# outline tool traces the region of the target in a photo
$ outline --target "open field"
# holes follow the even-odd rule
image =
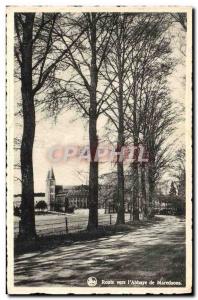
[[[77,209],[74,214],[55,213],[51,214],[36,215],[36,231],[39,236],[50,235],[66,234],[66,226],[65,219],[67,216],[67,222],[68,232],[74,232],[84,230],[86,229],[88,221],[88,209]],[[116,220],[116,213],[110,215],[104,213],[104,209],[99,209],[99,225],[104,225],[115,224]],[[14,230],[15,238],[18,234],[19,230],[19,223],[20,217],[15,217]],[[126,214],[126,221],[128,221],[130,217],[129,214]]]

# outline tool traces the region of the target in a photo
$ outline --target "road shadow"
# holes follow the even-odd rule
[[[72,241],[70,245],[64,244],[55,247],[45,248],[32,253],[28,253],[21,255],[16,255],[15,260],[15,286],[23,286],[87,286],[87,278],[93,276],[97,278],[98,282],[98,286],[102,286],[102,280],[114,280],[116,286],[116,280],[134,280],[145,281],[154,280],[156,285],[159,280],[180,282],[181,286],[185,286],[185,230],[184,223],[174,219],[168,222],[164,222],[158,221],[146,226],[142,225],[138,227],[130,226],[131,231],[118,232],[110,236],[105,236],[95,239],[80,241]]]
[[[15,239],[14,244],[14,252],[16,256],[20,254],[38,251],[44,252],[55,248],[60,245],[71,246],[75,242],[90,241],[104,237],[108,237],[112,235],[116,235],[122,232],[127,234],[129,232],[142,228],[148,227],[163,221],[163,218],[158,216],[153,219],[146,221],[142,221],[130,222],[130,221],[123,225],[116,225],[98,226],[98,230],[89,232],[85,230],[80,231],[66,234],[59,235],[41,236],[36,238],[32,240],[25,240],[18,238]]]

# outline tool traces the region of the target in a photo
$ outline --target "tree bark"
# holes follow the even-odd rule
[[[153,166],[151,165],[150,164],[148,171],[148,175],[149,191],[149,214],[151,217],[152,213],[154,204],[154,199],[155,185],[154,174],[153,170]]]
[[[133,220],[135,221],[139,220],[139,196],[139,179],[138,168],[138,164],[135,162],[133,166],[133,181],[134,179],[133,186],[133,198],[132,202],[133,206]]]
[[[89,135],[90,145],[90,153],[91,157],[89,169],[89,193],[88,197],[89,201],[88,200],[89,206],[89,215],[88,226],[88,230],[93,230],[97,228],[98,226],[98,161],[94,161],[95,156],[98,142],[97,138],[96,123],[96,119],[92,118],[90,118],[89,123],[89,131],[90,137]]]
[[[139,175],[138,159],[138,151],[135,151],[134,156],[135,162],[134,160],[132,171],[133,169],[133,193],[132,197],[133,215],[133,219],[134,221],[139,220]],[[134,145],[137,146],[138,144],[138,136],[136,127],[136,115],[134,115]],[[135,114],[137,113],[135,112],[134,112]]]
[[[23,119],[23,130],[21,148],[21,153],[20,157],[21,161],[22,189],[21,216],[21,229],[20,236],[24,238],[30,238],[35,237],[36,233],[35,226],[34,201],[34,190],[33,167],[33,163],[32,159],[33,147],[35,131],[35,118],[34,97],[32,87],[32,48],[33,28],[35,13],[27,13],[25,17],[25,21],[23,25],[22,55],[21,72],[21,87],[22,97]]]
[[[154,144],[152,139],[151,138],[150,143],[148,146],[149,152],[149,157],[148,174],[148,188],[149,192],[148,201],[149,202],[148,209],[148,215],[149,219],[151,216],[152,218],[154,205],[154,201],[155,183],[155,153],[153,145]]]
[[[89,211],[88,230],[92,230],[97,229],[98,225],[98,162],[96,158],[97,148],[98,144],[97,129],[97,101],[96,97],[97,83],[98,76],[97,72],[96,55],[96,17],[95,13],[91,13],[91,24],[90,28],[91,34],[91,55],[92,53],[90,75],[91,79],[90,86],[90,99],[89,122],[89,131],[90,153],[89,179],[89,197],[88,195],[89,203]]]
[[[118,185],[117,187],[118,191],[117,208],[117,219],[116,223],[119,224],[124,224],[125,222],[125,211],[124,192],[124,170],[122,152],[121,155],[117,155],[117,181]],[[119,121],[118,136],[118,141],[117,150],[118,152],[122,151],[122,147],[124,146],[124,130],[123,103],[122,84],[120,81],[120,92],[118,104]]]
[[[121,45],[120,40],[118,35],[117,47],[118,63],[118,72],[119,90],[118,99],[117,97],[118,105],[118,144],[117,149],[119,152],[122,151],[122,147],[124,146],[124,120],[123,99],[123,62],[121,58]],[[124,173],[123,158],[122,156],[120,160],[120,155],[118,155],[117,158],[117,171],[118,193],[117,219],[116,223],[119,224],[124,224],[125,222],[125,213],[124,192]]]
[[[142,194],[143,210],[143,218],[147,218],[148,216],[147,194],[146,187],[146,173],[145,166],[143,163],[141,166],[141,186]]]
[[[117,171],[118,189],[118,195],[117,212],[117,219],[116,223],[119,224],[124,224],[125,222],[125,213],[124,196],[124,177],[123,162],[118,162],[117,165]]]

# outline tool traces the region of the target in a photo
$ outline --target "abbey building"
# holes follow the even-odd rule
[[[53,211],[67,212],[69,209],[76,208],[87,208],[88,206],[88,185],[69,186],[57,185],[56,182],[54,172],[52,168],[51,169],[47,175],[46,183],[46,187],[45,200],[47,204],[48,208],[48,210]]]

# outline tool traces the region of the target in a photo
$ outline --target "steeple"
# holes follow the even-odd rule
[[[52,168],[48,171],[47,180],[51,179],[55,180],[55,178],[53,168]]]
[[[52,167],[48,172],[46,182],[46,192],[45,197],[48,208],[48,210],[53,210],[54,208],[54,204],[56,196],[55,192],[56,190],[56,186],[54,172]]]

